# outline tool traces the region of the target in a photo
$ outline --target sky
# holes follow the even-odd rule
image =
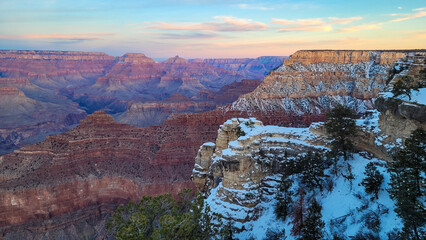
[[[53,50],[105,52],[116,57],[128,52],[144,53],[151,58],[165,58],[177,55],[187,58],[221,58],[272,56],[287,56],[298,50],[309,49],[426,49],[426,0],[299,0],[266,0],[262,1],[248,0],[184,0],[180,1],[166,0],[0,0],[0,49],[11,50]]]

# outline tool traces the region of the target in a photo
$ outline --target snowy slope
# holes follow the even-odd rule
[[[332,239],[334,234],[346,237],[354,236],[360,231],[370,231],[365,227],[366,216],[376,213],[380,216],[380,228],[379,233],[380,239],[387,239],[387,234],[395,228],[400,229],[403,225],[394,211],[394,204],[386,190],[389,186],[390,176],[386,168],[387,163],[375,158],[371,158],[366,154],[353,154],[353,159],[346,162],[340,161],[341,169],[346,169],[346,164],[350,164],[355,178],[351,183],[340,175],[336,177],[331,173],[331,169],[326,170],[326,174],[330,176],[329,179],[334,183],[332,189],[321,192],[317,189],[311,192],[307,191],[306,200],[315,197],[322,206],[322,218],[325,223],[325,239]],[[221,183],[210,191],[207,202],[213,212],[220,214],[226,219],[230,219],[234,226],[242,231],[235,235],[239,239],[267,239],[267,232],[281,232],[284,228],[288,240],[298,238],[290,235],[292,226],[291,222],[292,218],[288,216],[285,222],[277,219],[274,212],[276,201],[276,190],[282,175],[277,173],[265,177],[262,181],[261,187],[255,186],[248,186],[244,189],[225,188]],[[223,150],[223,154],[228,156],[239,154],[238,149],[244,149],[251,148],[250,139],[257,139],[254,144],[262,144],[272,140],[277,144],[269,145],[271,149],[268,154],[271,159],[277,157],[270,154],[274,152],[280,152],[280,145],[276,142],[290,142],[301,147],[315,147],[319,149],[327,149],[323,146],[315,146],[312,142],[319,137],[305,128],[288,128],[275,126],[249,125],[241,120],[240,128],[247,134],[229,143],[228,148]],[[373,196],[365,193],[364,187],[360,184],[364,176],[365,166],[370,162],[376,162],[379,170],[384,177],[384,182],[381,187],[378,200],[372,199]],[[248,207],[238,201],[247,196],[261,196],[253,202],[260,202],[254,207]],[[378,112],[366,123],[364,120],[364,127],[375,131],[379,131],[377,126]],[[300,174],[289,176],[293,183],[292,191],[296,192],[300,185]],[[223,191],[232,192],[235,199],[230,199],[223,195]],[[281,137],[266,137],[266,133],[272,133],[281,134]],[[268,161],[268,158],[257,158],[258,161]],[[217,162],[221,156],[215,156]],[[297,196],[293,196],[293,201],[296,201]],[[259,190],[262,194],[258,194]]]

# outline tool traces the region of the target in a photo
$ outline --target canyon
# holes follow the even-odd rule
[[[98,67],[111,68],[115,71],[94,69],[90,72],[75,72],[63,70],[61,81],[68,82],[71,87],[59,88],[50,79],[50,75],[21,70],[16,65],[12,72],[11,60],[6,70],[0,70],[1,78],[18,79],[34,76],[24,80],[5,84],[3,88],[4,96],[15,96],[17,102],[43,101],[46,96],[56,95],[68,109],[75,109],[75,114],[63,120],[69,128],[82,119],[78,126],[63,134],[48,136],[43,142],[26,146],[0,157],[0,193],[2,197],[0,205],[0,231],[4,239],[33,238],[90,238],[101,239],[106,236],[104,225],[108,217],[117,206],[130,200],[136,201],[145,194],[154,195],[170,192],[175,193],[185,187],[206,187],[207,178],[197,178],[194,183],[190,180],[195,161],[200,166],[195,169],[204,177],[211,164],[209,154],[228,148],[229,142],[239,139],[234,128],[244,122],[238,118],[256,117],[262,124],[252,119],[253,126],[268,125],[307,127],[313,122],[324,120],[326,112],[338,103],[346,105],[361,113],[374,108],[374,101],[385,88],[389,70],[402,58],[424,53],[426,51],[401,51],[298,51],[276,69],[270,72],[261,83],[254,81],[235,81],[229,84],[225,80],[213,87],[208,77],[194,81],[194,76],[182,75],[175,81],[166,74],[163,83],[168,88],[174,86],[176,91],[161,95],[152,95],[129,93],[130,99],[124,99],[124,92],[135,90],[124,80],[133,78],[140,80],[145,73],[139,65],[156,65],[144,55],[131,55],[117,59],[102,54],[86,55],[80,60],[90,65],[92,60],[101,57]],[[57,62],[51,66],[65,69],[79,63],[57,60],[66,53],[54,53],[51,57],[35,52],[21,60],[36,59],[37,65],[44,65],[37,61]],[[176,57],[161,63],[173,69],[190,69],[196,65],[188,65],[186,60]],[[32,84],[44,90],[44,95],[32,98],[18,84]],[[256,176],[246,173],[255,181],[275,172],[269,170]],[[229,187],[238,176],[230,172],[230,179],[222,183]],[[216,142],[214,150],[211,144],[201,146],[204,152],[197,153],[201,145],[207,142]],[[293,133],[282,132],[282,137],[292,137],[300,141]],[[12,59],[18,53],[6,52],[3,57]],[[311,147],[322,139],[309,139]],[[89,90],[99,91],[99,95],[89,96]],[[220,166],[229,169],[236,169],[233,164]],[[204,71],[207,75],[213,67],[209,65]],[[116,119],[136,126],[116,122],[109,112]],[[280,144],[272,141],[263,143],[267,145]],[[216,177],[226,170],[217,169]],[[147,87],[155,82],[146,80]],[[206,63],[193,62],[203,67]],[[252,141],[253,147],[258,147],[256,141]],[[72,53],[67,58],[76,59]],[[205,189],[212,189],[216,182]],[[237,118],[225,124],[227,119]],[[277,137],[270,131],[271,138]],[[98,108],[106,111],[93,111]],[[101,95],[108,90],[110,94]]]
[[[128,53],[116,58],[103,53],[59,51],[30,51],[0,50],[0,78],[1,96],[0,155],[22,146],[42,140],[45,136],[66,131],[76,126],[81,119],[97,110],[103,110],[113,115],[117,120],[139,126],[162,124],[172,113],[186,113],[206,111],[231,102],[240,95],[252,91],[257,85],[257,81],[245,81],[247,70],[243,73],[238,70],[230,70],[209,65],[203,62],[191,62],[177,56],[162,62],[157,62],[141,53]],[[281,57],[270,57],[263,68],[273,68],[279,65]],[[147,117],[134,117],[135,111],[139,114],[142,109],[148,111],[141,114]],[[175,94],[183,95],[188,98],[175,98]],[[230,62],[238,62],[240,59],[230,59]],[[257,80],[263,79],[258,76]]]

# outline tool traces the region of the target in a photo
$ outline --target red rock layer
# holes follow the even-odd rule
[[[31,86],[31,85],[30,81],[26,78],[1,78],[0,76],[0,86],[9,86],[20,87]]]
[[[213,92],[205,90],[199,92],[197,96],[191,99],[179,93],[173,94],[171,97],[161,101],[135,102],[129,103],[127,110],[123,113],[116,115],[115,119],[122,123],[126,123],[141,127],[161,124],[173,114],[192,113],[203,112],[214,109],[218,106],[231,103],[237,99],[241,95],[253,91],[260,83],[260,81],[254,80],[244,80],[242,81],[223,86],[218,92]]]
[[[24,93],[18,89],[14,87],[0,87],[0,94],[2,97],[3,98],[8,95],[15,96],[24,96]]]
[[[0,166],[0,193],[2,197],[0,201],[0,230],[6,238],[31,229],[31,237],[66,231],[63,229],[84,227],[92,230],[89,237],[101,234],[106,217],[119,203],[124,203],[131,199],[136,200],[146,194],[152,195],[178,191],[185,187],[193,187],[190,177],[195,155],[202,143],[216,139],[218,126],[228,119],[234,117],[246,117],[250,115],[245,112],[217,110],[195,114],[183,114],[168,120],[163,125],[144,128],[139,128],[114,122],[112,117],[101,112],[96,112],[84,119],[78,127],[65,133],[48,137],[41,143],[25,147],[1,157]],[[284,124],[289,125],[313,120],[302,116],[264,116],[260,113],[256,117],[269,124]],[[66,237],[82,237],[82,235],[67,233]],[[79,214],[82,210],[85,214]]]
[[[186,141],[181,137],[177,144],[173,143],[166,144],[168,137],[164,134],[181,135],[181,130],[177,127],[173,128],[180,134],[155,127],[144,129],[114,122],[112,117],[102,112],[96,112],[80,122],[80,126],[66,133],[47,137],[43,142],[22,148],[4,156],[0,157],[0,193],[2,197],[0,201],[0,231],[5,235],[27,228],[40,227],[39,232],[47,231],[33,221],[48,221],[64,215],[69,215],[69,226],[89,219],[90,215],[83,219],[72,219],[71,215],[75,212],[85,209],[91,209],[92,206],[115,205],[126,202],[130,199],[136,200],[145,194],[153,195],[179,191],[186,187],[193,187],[190,178],[190,170],[193,164],[191,159],[185,150],[188,146],[194,148],[199,144],[199,140]],[[175,149],[170,151],[177,154],[166,156],[158,152],[168,147]],[[62,227],[50,222],[52,231]],[[176,152],[175,145],[181,145],[180,154]],[[100,214],[107,215],[108,211]]]

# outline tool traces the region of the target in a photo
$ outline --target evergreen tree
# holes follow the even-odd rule
[[[325,225],[321,218],[322,218],[321,210],[322,208],[315,199],[314,199],[308,210],[308,213],[301,232],[301,236],[300,240],[316,240],[323,239],[324,236],[323,229]]]
[[[314,152],[308,152],[306,155],[301,157],[299,161],[301,166],[302,172],[302,181],[306,186],[312,190],[313,189],[317,187],[322,191],[322,185],[324,180],[325,174],[324,175],[325,165],[324,160],[322,156],[318,152],[312,153]]]
[[[290,189],[292,185],[292,181],[290,181],[287,177],[283,176],[280,183],[278,187],[277,196],[277,203],[275,211],[277,218],[279,218],[283,220],[284,221],[288,215],[290,211],[292,202],[292,197],[293,193]]]
[[[141,201],[137,204],[131,202],[125,206],[120,206],[107,223],[107,228],[110,233],[116,239],[185,239],[209,239],[217,235],[221,231],[218,227],[212,224],[213,221],[220,223],[220,221],[216,215],[212,215],[208,207],[204,205],[204,199],[200,194],[194,198],[191,190],[185,189],[179,196],[180,200],[178,201],[170,194],[161,195],[156,197],[144,196]]]
[[[424,239],[421,232],[419,232],[419,228],[423,227],[426,223],[426,209],[424,205],[424,198],[426,193],[425,180],[426,164],[425,160],[426,154],[426,132],[422,129],[416,129],[405,142],[405,147],[397,153],[391,168],[391,188],[389,191],[392,199],[396,200],[396,206],[395,210],[399,217],[403,218],[404,226],[404,234],[410,236],[414,239]]]
[[[373,193],[375,194],[375,198],[378,199],[378,193],[383,182],[383,177],[377,169],[373,162],[369,162],[366,167],[364,173],[367,177],[363,179],[361,184],[364,186],[366,193]]]
[[[234,240],[233,234],[234,230],[234,228],[233,224],[231,220],[230,219],[226,225],[225,225],[221,231],[221,239],[226,240]]]
[[[394,97],[397,97],[401,95],[405,95],[408,96],[409,100],[411,100],[411,90],[418,91],[419,87],[419,84],[415,83],[414,82],[413,78],[412,78],[409,76],[404,76],[396,82],[395,83],[393,86],[392,92],[394,95]]]
[[[293,219],[291,223],[292,223],[293,226],[291,230],[291,235],[296,236],[300,235],[303,227],[304,226],[304,222],[306,210],[305,203],[305,192],[304,190],[301,186],[298,191],[298,199],[296,202],[292,212]]]
[[[331,145],[332,155],[335,157],[339,156],[343,156],[346,161],[353,150],[353,146],[352,142],[349,138],[356,135],[356,126],[354,118],[356,118],[356,114],[349,108],[342,105],[338,105],[330,111],[327,115],[327,120],[325,126],[331,140]]]

